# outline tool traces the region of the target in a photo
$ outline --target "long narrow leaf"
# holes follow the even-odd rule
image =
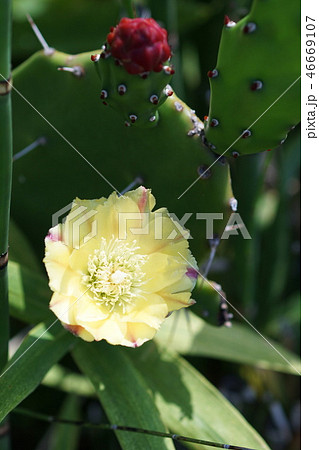
[[[76,450],[78,447],[78,443],[80,435],[81,430],[79,427],[65,424],[52,424],[50,432],[50,437],[48,446],[48,450],[60,450],[64,449],[71,450]],[[80,420],[81,416],[80,409],[80,402],[79,397],[70,395],[66,397],[59,414],[59,418],[62,418],[70,420]]]
[[[68,350],[76,341],[74,337],[63,329],[59,323],[49,322],[38,324],[35,328],[31,330],[7,365],[0,377],[0,421],[16,406],[30,394],[41,382],[46,373]]]
[[[77,373],[58,364],[55,364],[47,373],[43,379],[42,384],[48,387],[58,389],[67,393],[71,394],[75,394],[86,397],[95,396],[95,390],[92,384],[89,379],[81,374]]]
[[[80,369],[87,375],[96,389],[97,394],[108,417],[112,423],[121,425],[137,427],[160,431],[165,431],[165,427],[162,422],[158,411],[143,379],[130,360],[124,353],[124,348],[113,347],[103,342],[86,344],[81,342],[72,352],[75,360]],[[123,449],[132,450],[150,449],[155,450],[174,449],[174,446],[170,440],[146,435],[117,431],[116,433]]]
[[[9,262],[8,272],[9,280],[9,302],[10,312],[12,316],[22,321],[29,323],[37,323],[50,317],[54,320],[54,317],[48,306],[51,295],[46,278],[15,262]]]
[[[202,356],[210,357],[240,363],[250,364],[260,368],[274,370],[298,375],[300,371],[300,359],[293,353],[285,349],[279,344],[267,338],[263,338],[260,334],[246,324],[233,323],[231,328],[212,326],[194,314],[189,312],[187,316],[180,311],[178,318],[173,316],[163,325],[156,338],[157,342],[163,346],[168,346],[181,354],[187,355]]]
[[[195,438],[252,448],[260,450],[269,448],[265,442],[243,417],[219,392],[215,387],[184,359],[174,352],[158,349],[155,344],[149,343],[148,353],[143,349],[138,349],[133,353],[128,353],[133,363],[139,370],[145,381],[153,393],[155,402],[161,413],[164,422],[175,434],[186,434]],[[189,448],[203,450],[207,448],[196,444],[187,443]]]
[[[31,243],[26,237],[21,229],[17,225],[11,218],[10,223],[9,243],[10,253],[10,260],[17,262],[28,267],[28,268],[41,274],[44,270],[43,266],[40,259],[35,253],[34,248]]]

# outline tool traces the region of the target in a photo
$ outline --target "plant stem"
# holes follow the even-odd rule
[[[200,445],[204,445],[216,448],[227,448],[231,450],[254,450],[254,449],[233,445],[229,445],[206,440],[198,439],[180,435],[164,432],[133,427],[103,423],[93,423],[77,420],[62,419],[26,409],[18,406],[13,412],[19,414],[36,419],[37,420],[52,423],[59,423],[74,426],[79,426],[84,428],[105,430],[112,431],[116,430],[126,432],[145,434],[165,438],[169,438],[175,441],[179,441],[193,443]]]
[[[8,258],[8,243],[11,189],[12,175],[12,134],[11,111],[11,87],[10,83],[11,71],[11,0],[0,0],[0,312],[0,371],[7,362],[7,357],[9,333],[8,292],[7,264]]]

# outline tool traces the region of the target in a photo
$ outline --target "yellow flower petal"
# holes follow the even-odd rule
[[[50,308],[59,319],[63,322],[69,325],[76,325],[77,323],[75,316],[76,309],[75,305],[77,298],[75,297],[62,295],[56,292],[52,296],[50,303]]]
[[[126,336],[126,340],[130,345],[128,346],[135,347],[139,347],[145,342],[153,338],[156,333],[157,330],[143,323],[131,323],[129,324],[128,324]]]
[[[46,237],[45,242],[46,249],[45,256],[45,262],[49,261],[59,263],[62,267],[67,267],[69,263],[70,249],[64,242],[60,241],[56,241],[50,238],[51,237]]]
[[[195,303],[195,301],[191,299],[191,293],[189,292],[181,292],[179,293],[174,294],[163,293],[159,293],[167,304],[168,309],[168,313],[183,308],[190,306]]]
[[[103,321],[109,317],[109,313],[106,308],[106,307],[102,305],[98,305],[94,302],[90,296],[84,295],[82,299],[79,300],[81,303],[77,309],[75,315],[77,323]]]
[[[194,287],[196,283],[193,278],[191,278],[185,274],[185,275],[178,280],[174,283],[168,286],[163,288],[162,293],[168,294],[173,293],[173,294],[177,293],[186,292],[191,292]]]
[[[95,340],[99,341],[105,339],[111,344],[116,345],[122,345],[123,341],[125,340],[125,336],[127,331],[127,324],[122,322],[111,319],[107,319],[102,321],[96,322],[87,322],[84,320],[80,320],[79,323],[81,325],[88,331],[91,333]]]
[[[124,317],[120,318],[126,322],[137,322],[144,323],[153,328],[158,329],[168,313],[168,306],[161,296],[154,294],[149,294],[143,298],[142,298],[137,301],[134,309]]]
[[[64,327],[66,329],[76,336],[80,337],[84,340],[88,342],[90,342],[94,341],[94,338],[92,334],[90,333],[84,328],[79,325],[69,325],[62,322],[62,324]]]
[[[70,255],[70,250],[63,242],[59,241],[54,241],[50,238],[46,238],[45,242],[46,246],[46,252],[44,260],[48,274],[49,278],[49,285],[52,291],[57,291],[62,292],[70,296],[71,292],[69,289],[68,281],[63,283],[63,279],[67,278],[67,280],[73,280],[73,275],[72,271],[68,266]],[[67,293],[62,288],[62,284],[67,288]]]
[[[151,191],[142,186],[140,186],[140,187],[133,191],[131,191],[125,194],[128,197],[137,205],[140,211],[141,212],[152,211],[154,207],[156,202],[154,197],[151,193]]]
[[[97,209],[106,203],[106,199],[102,198],[97,200],[81,200],[77,198],[73,202],[71,210],[62,226],[63,234],[63,241],[71,248],[80,248],[90,235],[94,235],[95,231],[96,217],[98,213]]]
[[[69,265],[74,271],[79,272],[83,274],[87,272],[88,260],[90,255],[94,253],[94,250],[98,249],[100,245],[99,240],[95,237],[84,244],[78,249],[73,249],[69,257]]]
[[[161,253],[152,253],[144,266],[144,271],[148,274],[148,278],[143,286],[143,290],[150,293],[155,293],[174,284],[179,282],[185,273],[186,269],[185,261],[179,257],[175,257]]]

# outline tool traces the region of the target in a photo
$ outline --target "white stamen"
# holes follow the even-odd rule
[[[122,283],[125,279],[127,276],[128,275],[124,272],[120,270],[116,270],[111,276],[110,278],[113,283],[118,284]]]
[[[109,242],[102,238],[100,249],[95,250],[93,255],[90,255],[88,259],[88,274],[83,276],[82,281],[90,289],[89,291],[97,304],[108,306],[110,310],[121,308],[124,313],[127,307],[134,302],[140,290],[143,283],[144,273],[141,268],[149,257],[135,253],[138,248],[135,241],[127,243],[113,237]]]

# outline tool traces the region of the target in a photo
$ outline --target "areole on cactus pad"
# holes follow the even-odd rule
[[[102,82],[102,88],[100,96],[105,106],[109,105],[120,112],[124,117],[124,123],[127,127],[133,124],[147,126],[156,125],[158,118],[158,108],[172,92],[168,84],[174,71],[169,64],[171,56],[171,50],[167,40],[167,31],[159,26],[155,20],[139,18],[133,19],[123,18],[116,27],[112,27],[107,37],[107,41],[103,47],[100,55],[92,55],[92,61],[96,63],[97,70]]]

